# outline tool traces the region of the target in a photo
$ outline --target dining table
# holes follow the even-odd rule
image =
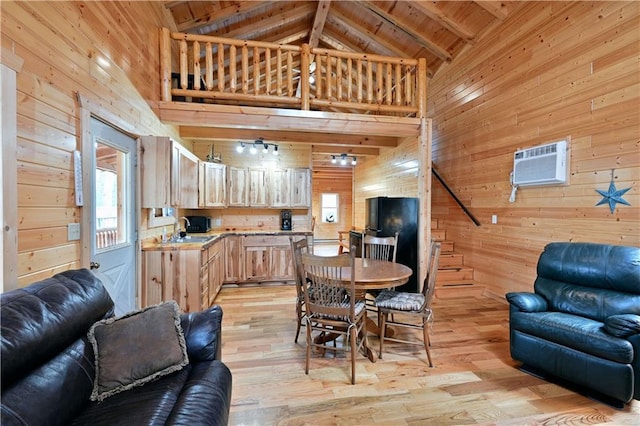
[[[387,261],[356,257],[354,260],[354,265],[353,272],[356,274],[354,279],[356,294],[364,300],[367,290],[378,290],[392,288],[405,284],[413,273],[412,269],[405,265],[399,263]],[[379,336],[379,328],[377,322],[367,317],[367,322],[366,326],[367,330]],[[351,268],[344,268],[341,278],[345,285],[349,285],[351,281]],[[369,360],[373,362],[377,360],[377,353],[368,347],[366,349],[366,355]]]

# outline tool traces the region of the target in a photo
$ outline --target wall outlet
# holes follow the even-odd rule
[[[81,236],[81,231],[80,224],[78,223],[69,223],[68,226],[68,241],[73,241],[80,240]]]
[[[498,219],[497,214],[496,216],[495,214],[491,216],[491,222],[492,224],[496,224],[498,223]]]

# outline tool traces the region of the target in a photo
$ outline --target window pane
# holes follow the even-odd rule
[[[322,222],[329,223],[338,223],[338,194],[332,193],[322,193],[321,196],[321,214]]]
[[[126,199],[126,178],[123,167],[125,163],[127,154],[105,144],[96,143],[96,152],[95,188],[96,206],[95,216],[96,232],[96,249],[102,249],[125,242],[127,224],[123,214],[125,206],[123,204]]]

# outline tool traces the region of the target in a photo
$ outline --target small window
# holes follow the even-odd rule
[[[321,206],[322,222],[327,223],[338,223],[338,201],[339,199],[338,194],[332,193],[322,193],[321,196]]]

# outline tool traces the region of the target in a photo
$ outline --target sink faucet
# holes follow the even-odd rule
[[[176,238],[179,237],[180,225],[180,220],[183,219],[184,219],[185,223],[185,233],[186,235],[186,230],[189,225],[190,227],[190,223],[189,220],[185,217],[179,217],[181,218],[175,220],[174,227],[174,235]],[[176,228],[177,226],[177,230]]]

